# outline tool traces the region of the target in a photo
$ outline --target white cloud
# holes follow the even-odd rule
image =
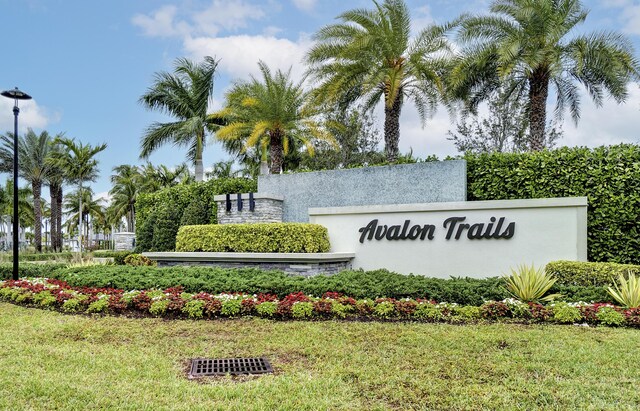
[[[415,9],[412,13],[411,28],[412,35],[415,35],[425,28],[435,23],[435,20],[432,15],[430,7],[427,5]]]
[[[278,69],[287,70],[292,67],[292,78],[301,79],[304,69],[301,63],[306,52],[312,44],[307,38],[302,38],[297,41],[292,41],[287,39],[261,35],[240,35],[224,37],[209,37],[187,38],[184,42],[185,50],[193,57],[199,59],[206,55],[215,56],[220,60],[218,68],[227,73],[233,78],[246,78],[250,74],[255,75],[259,73],[257,62],[262,59],[272,70]]]
[[[274,37],[279,33],[283,31],[281,28],[274,26],[268,26],[264,28],[262,34],[267,37]]]
[[[607,100],[602,107],[597,107],[583,92],[581,110],[581,116],[577,128],[570,119],[566,119],[563,126],[564,137],[559,141],[560,145],[573,146],[585,146],[593,147],[604,145],[624,143],[640,143],[640,137],[637,131],[640,127],[640,90],[637,85],[631,84],[629,90],[629,95],[626,103],[618,104],[613,100]]]
[[[265,13],[261,7],[250,4],[243,0],[212,0],[207,8],[201,9],[190,9],[187,5],[183,5],[179,8],[172,5],[163,6],[148,15],[144,14],[137,14],[132,19],[132,23],[142,29],[144,34],[151,37],[177,37],[200,36],[215,36],[224,31],[234,31],[247,27],[249,20],[259,20],[265,17]]]
[[[634,35],[640,35],[640,5],[637,0],[602,0],[602,6],[610,8],[622,8],[618,15],[621,25],[621,30],[626,33]]]
[[[303,73],[302,60],[311,43],[307,37],[302,36],[296,41],[275,37],[282,29],[272,26],[266,26],[261,35],[220,35],[220,33],[237,31],[248,26],[250,20],[260,20],[267,16],[262,7],[273,9],[279,5],[270,1],[264,2],[260,6],[251,4],[245,0],[212,0],[205,9],[188,9],[187,5],[182,5],[179,10],[176,6],[164,6],[147,15],[139,14],[132,19],[133,24],[141,28],[146,36],[182,38],[184,50],[190,57],[198,60],[206,56],[214,56],[220,60],[218,68],[219,72],[227,73],[233,78],[247,78],[249,74],[255,75],[259,73],[257,61],[264,60],[271,69],[288,70],[291,66],[293,79],[302,79]],[[299,3],[309,6],[313,3],[307,0]]]
[[[138,27],[142,28],[144,35],[151,37],[170,37],[186,35],[192,31],[192,28],[186,23],[182,21],[174,22],[177,11],[177,7],[172,5],[168,5],[160,8],[153,12],[150,16],[142,14],[135,15],[132,19],[132,23]]]
[[[293,3],[295,7],[303,11],[309,12],[312,11],[317,3],[317,0],[292,0]]]
[[[247,3],[241,0],[214,0],[210,6],[206,9],[195,13],[192,17],[196,26],[197,33],[215,36],[220,30],[227,30],[231,31],[247,27],[247,20],[261,20],[265,15],[264,11],[259,7]]]
[[[640,144],[640,137],[637,131],[640,127],[640,88],[634,84],[629,88],[629,96],[626,103],[618,104],[613,100],[607,100],[602,107],[597,107],[584,92],[582,93],[581,118],[576,127],[571,118],[566,118],[563,124],[564,136],[558,142],[558,146],[578,146],[597,147],[603,145],[613,145],[623,143],[631,143]],[[414,156],[421,157],[434,154],[440,158],[458,154],[452,142],[447,139],[447,132],[455,128],[455,119],[451,119],[445,109],[441,108],[432,119],[428,119],[423,130],[417,112],[410,102],[406,102],[402,110],[400,121],[401,136],[399,146],[401,153],[407,153],[412,148]],[[380,104],[376,111],[377,123],[382,136],[384,115]],[[550,108],[547,115],[552,116],[553,102],[550,98]],[[487,114],[485,109],[481,114]]]
[[[59,121],[60,117],[59,113],[54,113],[41,106],[39,106],[35,100],[19,101],[20,114],[19,112],[19,134],[25,132],[27,128],[40,129],[46,128],[52,122]],[[7,131],[13,132],[14,126],[14,120],[13,109],[14,101],[7,98],[0,98],[0,133]]]
[[[630,34],[640,35],[640,4],[636,4],[625,7],[623,17],[626,23],[622,30]]]
[[[453,122],[444,108],[440,107],[433,117],[427,120],[423,128],[418,112],[409,100],[403,106],[400,121],[400,135],[399,148],[401,153],[407,153],[412,150],[414,157],[418,157],[423,158],[429,155],[436,155],[440,158],[457,154],[455,147],[451,141],[447,140],[447,131],[453,128]],[[376,115],[379,125],[380,135],[384,136],[383,126],[384,120],[384,114],[382,108],[382,103],[376,111]]]

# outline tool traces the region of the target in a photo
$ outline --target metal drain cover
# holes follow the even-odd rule
[[[240,358],[212,359],[198,358],[192,360],[189,376],[192,377],[232,375],[260,374],[273,373],[273,369],[267,359],[263,357],[257,358]]]

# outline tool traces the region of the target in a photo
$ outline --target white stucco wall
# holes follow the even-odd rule
[[[501,275],[508,272],[510,268],[525,263],[541,266],[556,259],[587,261],[587,197],[566,198],[415,204],[318,208],[309,208],[310,222],[327,226],[333,252],[355,252],[354,268],[373,269],[384,268],[406,274],[418,274],[436,277],[469,276],[478,278]],[[450,239],[446,239],[448,228],[442,226],[449,217],[467,217],[461,224],[484,223],[484,232],[494,216],[496,220],[494,228],[500,218],[504,218],[502,233],[512,221],[515,229],[511,238],[468,239],[467,234],[469,230],[463,230],[459,239],[455,240],[456,228]],[[395,239],[368,240],[370,231],[364,230],[374,219],[378,219],[378,226],[400,225],[399,232],[407,219],[409,228],[415,225],[433,225],[433,239]],[[477,226],[472,233],[476,233],[481,226]]]

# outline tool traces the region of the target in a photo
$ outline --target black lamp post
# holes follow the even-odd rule
[[[19,276],[18,272],[19,266],[18,260],[19,252],[19,240],[18,236],[19,232],[18,203],[18,117],[19,113],[18,100],[30,100],[32,97],[21,91],[16,87],[15,89],[4,91],[0,94],[5,97],[14,99],[14,105],[13,109],[14,119],[14,145],[13,168],[13,276],[13,280],[18,280]]]

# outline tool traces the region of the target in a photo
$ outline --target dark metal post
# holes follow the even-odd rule
[[[239,212],[243,210],[243,204],[242,195],[243,194],[239,193],[237,195],[237,209]]]
[[[13,109],[14,117],[14,138],[13,145],[14,149],[13,164],[13,280],[18,280],[19,278],[19,230],[18,205],[18,120],[19,110],[16,99]]]
[[[32,97],[21,91],[17,87],[13,90],[3,91],[0,95],[14,100],[13,115],[14,113],[14,137],[13,144],[14,148],[13,165],[13,271],[12,276],[13,280],[19,280],[19,237],[18,239],[19,229],[18,202],[18,119],[19,113],[18,100],[28,100]]]
[[[255,201],[253,192],[249,193],[249,210],[252,212],[256,211],[255,210]]]

